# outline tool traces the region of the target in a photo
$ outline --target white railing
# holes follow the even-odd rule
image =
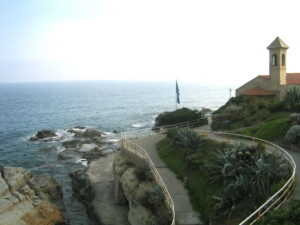
[[[197,132],[202,133],[210,133],[222,136],[229,138],[233,138],[246,139],[255,142],[261,142],[272,147],[276,153],[282,156],[290,163],[292,170],[292,175],[280,190],[279,190],[257,209],[250,215],[238,225],[244,225],[253,224],[259,220],[260,218],[273,209],[277,209],[285,202],[292,192],[294,188],[295,179],[296,171],[296,165],[293,159],[289,153],[284,149],[278,146],[271,142],[261,139],[244,135],[230,133],[209,131],[202,131],[198,130]],[[158,183],[163,184],[162,187],[163,187],[165,196],[172,209],[174,217],[172,224],[173,225],[175,224],[175,216],[174,205],[169,193],[168,193],[167,189],[157,171],[153,163],[145,150],[140,146],[127,139],[128,138],[138,137],[151,135],[156,134],[150,130],[152,129],[144,129],[131,132],[122,133],[122,146],[133,153],[145,159],[151,167],[154,175],[156,178]],[[200,121],[198,120],[192,121],[165,126],[159,127],[156,128],[161,132],[171,128],[194,127]],[[212,115],[212,120],[216,119],[219,115]],[[140,130],[144,135],[138,134]],[[202,118],[208,119],[206,117]],[[126,143],[126,146],[123,144]]]
[[[283,187],[274,194],[264,203],[250,215],[238,225],[244,225],[253,224],[259,220],[263,216],[271,210],[273,209],[277,209],[285,202],[292,192],[294,188],[295,179],[296,171],[296,165],[291,155],[284,149],[271,142],[258,138],[242,135],[230,133],[221,132],[205,131],[197,130],[197,132],[202,133],[210,133],[227,137],[228,138],[233,138],[244,139],[249,140],[253,142],[260,142],[272,147],[275,153],[282,156],[289,162],[292,169],[292,173],[290,177],[287,182],[283,186]]]
[[[156,168],[146,151],[140,146],[137,144],[127,139],[124,135],[121,140],[121,144],[122,148],[128,151],[145,160],[149,167],[153,175],[154,179],[162,188],[163,194],[168,208],[171,209],[172,215],[172,221],[171,225],[175,225],[175,213],[174,204],[172,199],[165,185]]]

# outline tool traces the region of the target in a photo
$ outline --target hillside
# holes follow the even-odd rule
[[[230,99],[226,104],[213,113],[218,116],[217,119],[213,121],[212,128],[214,130],[224,130],[256,137],[272,141],[279,142],[283,141],[287,131],[292,127],[292,122],[289,115],[299,111],[299,106],[296,104],[292,107],[287,100],[279,101],[268,99],[263,99],[245,96],[239,96]]]

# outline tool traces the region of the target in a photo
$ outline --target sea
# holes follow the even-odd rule
[[[200,110],[204,107],[216,110],[229,99],[228,87],[209,85],[202,85],[198,83],[179,82],[180,98],[180,104],[176,105],[175,81],[146,81],[69,81],[64,82],[24,83],[12,83],[0,84],[0,166],[19,166],[29,169],[34,174],[47,173],[55,177],[62,187],[64,196],[64,202],[66,209],[66,216],[71,225],[91,225],[92,223],[89,219],[82,204],[76,200],[72,194],[71,180],[68,175],[71,170],[87,166],[82,159],[65,162],[58,159],[57,155],[60,150],[59,141],[49,142],[31,142],[27,140],[41,130],[48,129],[52,130],[63,137],[67,137],[66,129],[78,126],[83,126],[105,132],[112,141],[118,140],[121,132],[136,131],[153,126],[156,115],[166,111],[171,111],[183,107]]]

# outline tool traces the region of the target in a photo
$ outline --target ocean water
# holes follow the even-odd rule
[[[65,163],[57,159],[58,143],[31,143],[27,140],[39,130],[48,129],[64,134],[66,129],[79,125],[97,129],[101,131],[110,132],[114,130],[120,132],[139,129],[149,127],[153,122],[155,116],[164,111],[170,111],[175,109],[175,82],[151,82],[129,81],[78,81],[72,82],[27,83],[7,84],[0,84],[0,166],[20,166],[28,169],[35,173],[48,173],[54,176],[63,187],[65,204],[67,209],[67,216],[72,225],[86,225],[90,224],[82,205],[73,198],[68,171],[83,165],[77,162]],[[178,107],[187,107],[200,110],[203,106],[214,110],[225,103],[229,97],[228,87],[214,86],[205,86],[197,84],[179,82],[180,96],[181,103]]]

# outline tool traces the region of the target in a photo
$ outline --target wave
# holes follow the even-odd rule
[[[136,128],[144,128],[149,127],[149,123],[145,122],[137,122],[139,123],[132,124],[131,127]]]

